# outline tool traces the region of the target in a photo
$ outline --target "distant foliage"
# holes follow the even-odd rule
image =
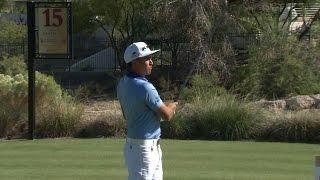
[[[270,99],[285,97],[297,94],[311,94],[320,92],[320,79],[319,66],[316,65],[317,55],[318,54],[313,47],[306,43],[299,42],[293,37],[287,36],[285,32],[278,32],[278,34],[273,32],[273,33],[263,35],[259,45],[253,46],[249,49],[249,55],[248,64],[237,69],[236,70],[233,75],[235,79],[235,85],[241,94],[254,98],[262,98],[262,97]]]
[[[27,35],[27,27],[26,25],[16,24],[15,22],[7,21],[1,21],[0,32],[0,41],[10,43],[17,43],[17,42],[21,43],[22,40],[26,39]]]
[[[192,101],[200,98],[207,97],[211,97],[227,93],[227,92],[224,88],[219,85],[219,78],[217,73],[214,72],[209,74],[204,75],[200,74],[196,74],[192,77],[190,81],[190,85],[184,89],[183,90],[182,95],[182,99],[188,101]]]

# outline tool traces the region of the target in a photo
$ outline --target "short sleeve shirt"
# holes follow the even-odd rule
[[[163,102],[154,86],[143,76],[138,75],[130,72],[123,76],[120,80],[117,87],[117,95],[119,100],[126,120],[127,128],[127,137],[135,139],[156,139],[160,138],[161,133],[160,124],[160,116],[157,115],[156,110],[158,108],[163,104]]]

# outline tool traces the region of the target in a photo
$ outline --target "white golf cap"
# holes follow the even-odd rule
[[[148,56],[157,52],[161,50],[150,50],[146,43],[142,42],[136,42],[134,43],[133,43],[126,48],[124,55],[124,59],[126,63],[129,63],[138,58],[140,58]]]

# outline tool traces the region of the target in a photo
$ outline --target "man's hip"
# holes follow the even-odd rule
[[[162,153],[158,139],[148,140],[140,140],[127,138],[124,149],[125,162],[128,169],[129,174],[128,179],[131,180],[139,179],[150,180],[156,179],[157,180],[162,180],[163,173],[162,168]]]
[[[156,146],[160,145],[160,139],[138,139],[126,138],[126,142],[132,144],[138,145],[149,146]]]

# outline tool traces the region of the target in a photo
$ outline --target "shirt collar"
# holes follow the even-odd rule
[[[142,79],[146,81],[147,81],[147,80],[144,75],[140,75],[134,72],[128,71],[126,72],[126,76],[128,76],[130,78],[137,78]]]

